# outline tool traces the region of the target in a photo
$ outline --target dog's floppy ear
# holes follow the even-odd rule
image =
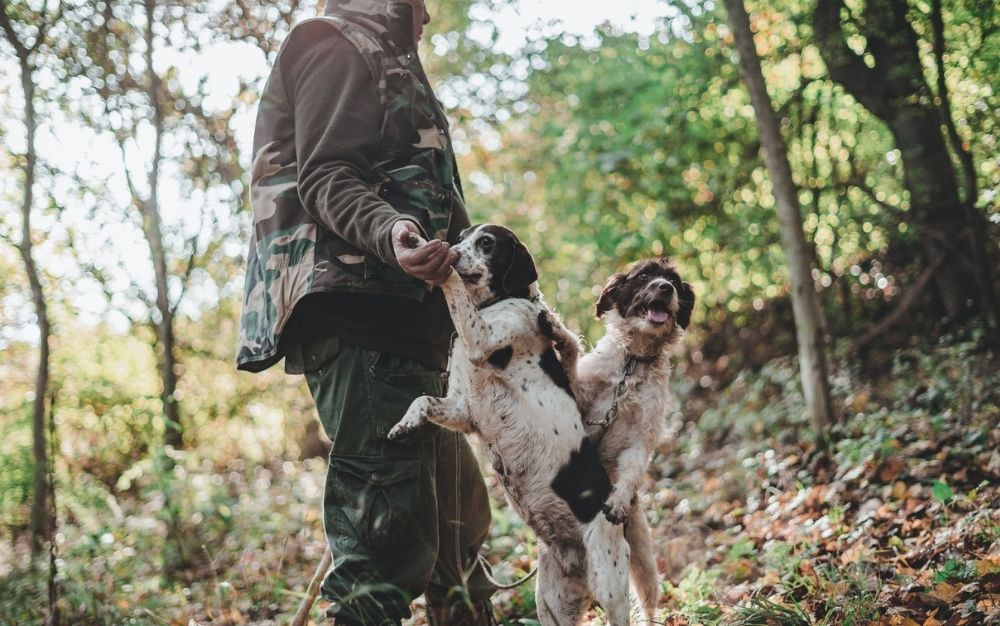
[[[678,294],[679,302],[679,306],[677,314],[677,323],[681,328],[686,329],[689,325],[695,301],[695,295],[692,286],[686,282],[682,282],[681,288]]]
[[[538,279],[537,271],[533,260],[525,245],[519,241],[515,241],[511,261],[503,277],[502,284],[505,293],[511,294],[527,287]]]
[[[622,273],[617,273],[610,277],[605,286],[595,307],[595,316],[600,319],[605,313],[613,308],[620,289],[624,284],[626,280],[626,274]]]

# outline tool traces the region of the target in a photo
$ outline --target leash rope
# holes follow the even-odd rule
[[[484,574],[491,584],[500,590],[509,590],[514,589],[531,580],[537,573],[537,565],[525,576],[519,580],[509,583],[502,583],[496,580],[492,575],[492,567],[483,555],[479,553],[478,558],[479,563],[483,570]]]

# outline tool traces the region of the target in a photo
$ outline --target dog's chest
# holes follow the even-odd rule
[[[593,438],[606,438],[610,435],[618,435],[633,440],[643,440],[649,448],[655,446],[662,436],[669,398],[668,380],[670,372],[668,363],[636,364],[633,369],[628,370],[623,360],[609,356],[596,355],[591,359],[588,354],[581,366],[581,370],[596,392],[585,418],[588,435]]]
[[[576,402],[570,392],[558,384],[559,372],[554,371],[557,362],[549,340],[538,333],[537,322],[539,307],[506,306],[502,303],[481,311],[484,321],[496,333],[505,333],[513,340],[494,352],[485,363],[474,365],[469,361],[467,347],[459,340],[453,347],[451,373],[453,384],[461,385],[468,399],[473,430],[479,435],[491,455],[495,468],[503,480],[522,489],[533,489],[531,482],[548,483],[585,436]]]

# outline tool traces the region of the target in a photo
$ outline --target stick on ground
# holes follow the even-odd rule
[[[328,547],[327,548],[306,590],[306,595],[303,599],[295,615],[290,623],[290,626],[305,626],[308,622],[309,614],[314,603],[319,593],[321,583],[332,562],[332,555]]]

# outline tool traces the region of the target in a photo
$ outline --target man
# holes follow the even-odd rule
[[[255,131],[251,191],[255,227],[250,248],[237,361],[239,368],[258,372],[284,358],[286,372],[305,374],[324,428],[333,443],[324,497],[324,528],[335,561],[322,586],[337,624],[396,624],[409,614],[410,599],[424,592],[432,624],[492,624],[489,597],[493,591],[476,559],[491,520],[486,491],[476,460],[464,437],[434,427],[402,445],[384,437],[417,395],[442,395],[452,326],[441,290],[429,287],[447,278],[455,258],[448,245],[469,222],[444,114],[432,91],[417,55],[417,44],[429,16],[422,0],[329,0],[324,16],[297,24],[283,44],[262,94]],[[431,242],[414,250],[406,245],[414,233]]]

